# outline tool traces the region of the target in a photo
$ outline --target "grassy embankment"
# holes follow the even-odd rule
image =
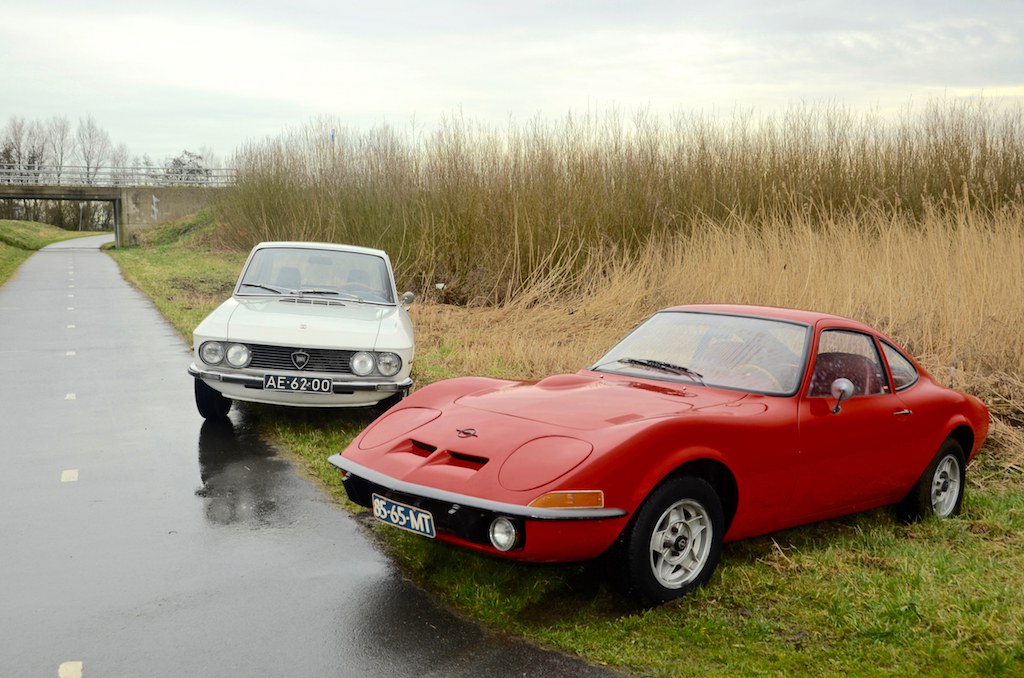
[[[7,280],[14,272],[32,253],[52,243],[73,238],[98,235],[94,232],[84,232],[68,231],[55,227],[32,222],[9,220],[0,220],[0,284]]]
[[[880,510],[730,545],[710,586],[696,595],[651,611],[633,610],[605,586],[597,566],[511,566],[379,527],[406,572],[461,610],[486,622],[624,670],[661,675],[878,672],[939,674],[950,665],[967,674],[1019,674],[1024,668],[1024,397],[1024,334],[1024,208],[1020,114],[952,107],[932,109],[890,127],[835,111],[804,111],[757,125],[742,119],[723,132],[697,119],[664,127],[645,119],[626,135],[610,122],[576,121],[558,129],[509,130],[504,136],[457,127],[413,146],[386,132],[346,136],[330,150],[317,143],[318,127],[250,150],[241,186],[218,210],[217,224],[163,230],[160,243],[116,253],[127,275],[151,294],[185,335],[223,297],[250,245],[260,239],[322,239],[383,246],[395,256],[404,281],[426,297],[413,307],[419,351],[414,374],[420,384],[460,373],[532,378],[583,367],[647,314],[668,304],[710,301],[762,303],[827,310],[872,322],[900,341],[936,375],[986,399],[994,414],[993,436],[972,471],[962,518],[903,527]],[[368,422],[362,415],[253,408],[259,423],[340,496],[338,474],[323,461]]]

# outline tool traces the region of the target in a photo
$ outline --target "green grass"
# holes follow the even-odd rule
[[[409,577],[464,614],[486,624],[626,672],[654,676],[757,675],[946,675],[952,670],[964,675],[1013,676],[1024,674],[1024,477],[986,454],[972,467],[963,516],[953,520],[902,526],[884,509],[727,545],[720,566],[709,586],[696,594],[652,610],[637,609],[609,586],[605,563],[547,566],[514,564],[480,556],[367,521],[368,527]],[[210,248],[205,217],[169,226],[149,236],[151,244],[112,252],[127,277],[152,299],[183,335],[228,294],[245,254],[228,255]],[[255,423],[341,503],[366,517],[345,500],[338,471],[325,458],[341,450],[371,420],[366,413],[247,407]],[[466,348],[443,339],[419,352],[415,369],[420,382],[451,376],[450,357]]]
[[[70,231],[35,222],[8,220],[0,220],[0,285],[10,278],[17,269],[31,254],[45,246],[63,240],[97,235],[97,232],[84,232]]]
[[[191,341],[192,330],[214,308],[231,295],[237,277],[248,253],[213,251],[204,246],[204,235],[210,227],[210,220],[204,212],[193,217],[142,232],[139,237],[144,244],[110,250],[128,280],[146,294],[160,311],[187,341]]]

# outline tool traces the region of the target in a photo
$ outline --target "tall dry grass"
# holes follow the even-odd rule
[[[750,231],[779,220],[827,224],[846,215],[879,212],[915,222],[962,211],[987,215],[1024,202],[1024,110],[986,102],[935,102],[892,121],[835,107],[801,107],[779,116],[760,118],[739,113],[729,119],[679,115],[667,120],[643,113],[570,116],[557,123],[533,121],[496,130],[456,118],[429,132],[381,127],[364,133],[324,118],[276,139],[251,145],[238,153],[239,183],[220,206],[226,244],[245,250],[259,240],[290,237],[378,246],[389,250],[407,286],[424,291],[443,281],[449,300],[497,302],[514,298],[541,271],[576,259],[579,250],[611,245],[626,252],[639,252],[654,237],[688,234],[694,226],[707,223]]]
[[[580,369],[596,359],[632,327],[658,308],[685,303],[726,303],[761,304],[820,310],[860,319],[873,324],[903,345],[939,380],[983,397],[994,415],[993,444],[1002,469],[1024,469],[1024,210],[1010,209],[983,217],[974,212],[928,217],[920,221],[869,211],[822,222],[771,220],[757,230],[709,221],[693,222],[687,236],[656,237],[634,252],[623,252],[609,245],[580,253],[577,266],[554,266],[514,299],[496,306],[472,308],[423,303],[413,310],[420,343],[442,367],[442,374],[483,374],[527,378]]]
[[[485,373],[529,377],[579,368],[596,358],[636,322],[663,306],[694,302],[758,303],[829,311],[871,322],[907,347],[936,377],[984,397],[996,415],[995,438],[1006,468],[1020,468],[1024,459],[1024,337],[1024,109],[979,102],[936,102],[890,121],[836,107],[799,107],[781,116],[758,118],[740,113],[727,120],[681,115],[665,120],[642,113],[571,116],[557,124],[535,121],[498,130],[455,119],[433,131],[353,131],[328,118],[239,152],[239,184],[218,207],[220,245],[246,250],[257,241],[274,239],[325,240],[381,247],[391,254],[404,287],[414,288],[427,300],[415,308],[420,351],[431,356],[436,378],[450,374]]]

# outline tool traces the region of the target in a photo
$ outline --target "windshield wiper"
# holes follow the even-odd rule
[[[625,364],[632,365],[654,369],[680,376],[684,376],[696,381],[704,386],[703,375],[687,367],[667,362],[650,359],[626,358],[620,358],[613,361]]]
[[[341,293],[336,290],[316,288],[303,288],[296,291],[300,294],[328,295],[340,295]]]
[[[286,288],[282,288],[260,283],[242,283],[240,287],[253,287],[262,289],[280,294],[289,293],[293,293],[294,291]]]

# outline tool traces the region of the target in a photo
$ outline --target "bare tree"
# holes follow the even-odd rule
[[[111,143],[109,135],[106,131],[100,128],[92,116],[79,120],[79,124],[76,130],[76,139],[78,156],[85,171],[87,183],[92,183],[95,178],[97,169],[108,160],[111,150]]]
[[[16,116],[11,116],[3,131],[4,147],[6,151],[6,162],[10,169],[21,169],[22,167],[25,143],[25,131],[26,125],[25,120]]]
[[[198,154],[185,150],[180,155],[167,161],[165,165],[165,178],[174,183],[184,183],[205,184],[209,181],[210,170],[205,167],[203,157]]]
[[[48,137],[49,159],[55,169],[56,184],[60,184],[62,172],[65,164],[74,154],[74,139],[71,132],[71,124],[67,117],[59,117],[55,116],[48,121]]]
[[[113,148],[110,157],[110,161],[112,168],[112,179],[119,184],[128,183],[134,180],[130,166],[130,153],[127,145],[122,142]]]
[[[25,126],[23,166],[36,181],[39,173],[46,160],[47,137],[45,129],[39,121],[32,121]]]
[[[223,169],[223,164],[218,156],[217,156],[212,147],[203,145],[199,149],[198,155],[204,160],[203,165],[209,169]]]

